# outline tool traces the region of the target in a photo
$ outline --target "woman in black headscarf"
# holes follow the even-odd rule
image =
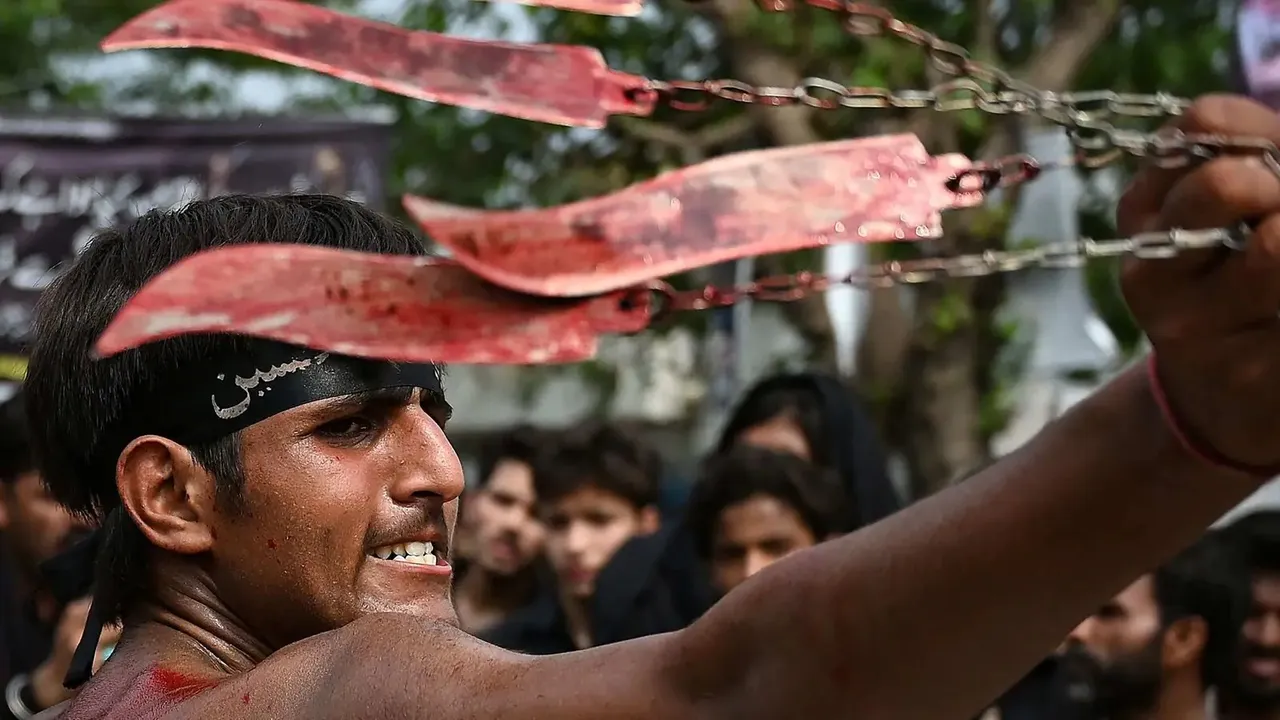
[[[741,442],[795,454],[837,473],[843,479],[852,512],[843,531],[852,531],[891,515],[902,503],[889,478],[883,452],[869,416],[852,392],[837,378],[817,373],[775,375],[755,385],[734,410],[716,449],[721,451]],[[683,519],[674,517],[660,533],[628,542],[599,575],[593,613],[595,620],[594,637],[602,644],[683,629],[703,614],[716,599]]]
[[[901,500],[889,477],[883,450],[870,417],[851,390],[835,377],[810,372],[772,376],[755,385],[741,401],[723,432],[717,450],[724,451],[736,444],[750,444],[797,455],[817,465],[836,472],[843,480],[853,512],[845,531],[852,531],[886,517],[902,507]]]

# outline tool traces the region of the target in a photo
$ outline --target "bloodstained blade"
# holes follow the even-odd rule
[[[125,306],[98,340],[96,350],[105,357],[160,339],[195,333],[233,333],[275,340],[348,355],[401,361],[476,364],[534,364],[582,361],[593,356],[601,333],[639,331],[648,324],[650,308],[647,295],[624,292],[582,300],[539,298],[516,294],[486,283],[455,263],[432,258],[380,255],[302,245],[269,244],[229,247],[206,251],[179,262],[146,284]]]
[[[573,297],[604,293],[732,259],[796,250],[838,242],[870,242],[937,238],[941,233],[941,211],[978,204],[983,196],[977,191],[951,191],[948,181],[973,164],[961,155],[930,156],[915,135],[896,135],[748,152],[677,170],[606,196],[562,206],[536,210],[489,212],[442,204],[425,198],[405,197],[406,211],[457,261],[490,282],[512,290],[535,295]]]
[[[610,70],[598,50],[580,46],[511,43],[457,38],[354,17],[296,0],[172,0],[133,18],[102,42],[104,52],[151,48],[204,48],[240,52],[304,68],[409,97],[559,125],[601,128],[611,114],[648,115],[653,109],[652,93],[636,93],[646,82],[644,78]]]
[[[511,0],[517,4],[538,7],[545,7],[568,11],[607,16],[633,17],[639,14],[643,8],[643,2],[639,0]]]

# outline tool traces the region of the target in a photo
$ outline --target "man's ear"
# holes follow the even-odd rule
[[[215,487],[213,478],[195,462],[186,448],[166,438],[150,435],[134,439],[121,454],[116,467],[117,489],[124,505],[137,526],[154,546],[180,554],[194,554],[207,551],[212,547],[214,532],[211,523],[215,514]]]
[[[1200,664],[1208,639],[1208,626],[1202,617],[1190,616],[1177,619],[1165,630],[1162,651],[1162,665],[1169,669],[1179,669]]]
[[[640,533],[646,535],[656,533],[660,528],[660,514],[658,510],[655,506],[650,505],[642,509],[639,516],[639,527]]]

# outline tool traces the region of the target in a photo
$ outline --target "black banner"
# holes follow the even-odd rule
[[[20,378],[25,368],[20,353],[28,340],[33,303],[61,267],[85,246],[96,230],[128,221],[153,208],[167,209],[192,200],[233,192],[317,191],[338,194],[379,207],[384,202],[388,128],[374,123],[295,119],[184,120],[19,118],[0,117],[0,377]]]

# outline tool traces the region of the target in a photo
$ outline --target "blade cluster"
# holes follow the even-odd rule
[[[657,279],[723,261],[832,243],[925,239],[940,235],[941,211],[980,203],[981,192],[948,189],[947,181],[973,166],[963,155],[930,156],[915,136],[899,135],[741,153],[675,171],[610,195],[550,209],[498,212],[461,208],[418,197],[405,197],[405,208],[455,261],[371,255],[304,246],[270,245],[223,248],[193,256],[162,274],[137,294],[100,339],[99,351],[107,355],[178,334],[213,332],[249,334],[347,354],[400,360],[466,363],[544,363],[590,358],[601,333],[640,331],[652,314],[646,291]],[[151,48],[209,48],[248,53],[408,96],[547,123],[600,128],[612,114],[646,115],[654,108],[648,79],[608,69],[596,48],[467,40],[362,19],[293,0],[171,0],[130,21],[102,42],[105,51]],[[638,0],[529,0],[529,4],[610,15],[633,15],[641,9]]]

